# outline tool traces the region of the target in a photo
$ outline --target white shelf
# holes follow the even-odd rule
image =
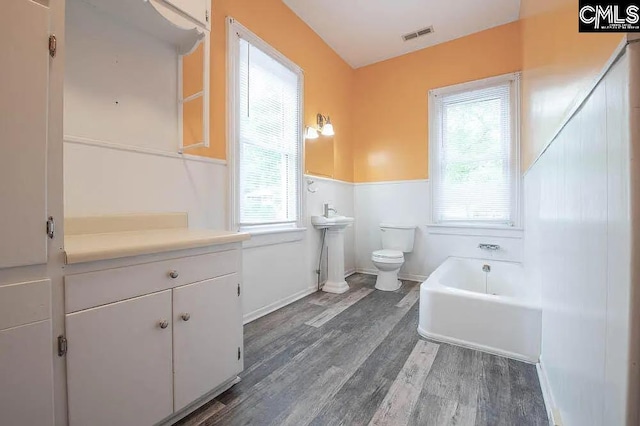
[[[119,21],[135,27],[176,47],[178,53],[183,55],[192,51],[204,37],[207,30],[188,18],[166,3],[160,0],[82,0]]]

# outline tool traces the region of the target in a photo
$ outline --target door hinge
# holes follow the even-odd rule
[[[51,34],[49,37],[48,44],[49,51],[51,58],[55,57],[57,50],[57,39],[55,35]]]
[[[67,354],[68,345],[67,343],[67,339],[63,336],[65,335],[62,335],[58,336],[58,356],[61,357]]]
[[[239,346],[237,352],[238,360],[242,359],[241,358],[241,350]]]
[[[240,296],[241,294],[241,288],[239,283],[238,282],[237,289],[237,295]]]
[[[210,18],[209,17],[209,10],[206,10],[205,13],[205,18],[207,23],[208,23]]]
[[[51,216],[47,219],[46,226],[46,232],[49,238],[53,239],[55,235],[55,222],[54,218]]]

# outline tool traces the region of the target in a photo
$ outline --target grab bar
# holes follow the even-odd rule
[[[501,249],[501,247],[500,246],[496,244],[492,244],[480,243],[478,246],[478,248],[482,250],[497,251]]]

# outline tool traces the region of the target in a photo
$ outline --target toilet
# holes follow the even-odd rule
[[[414,246],[415,226],[411,225],[404,225],[385,223],[380,224],[382,245],[382,249],[373,252],[371,259],[378,272],[375,288],[384,291],[394,291],[400,288],[402,284],[398,279],[398,272],[404,262],[404,253],[408,253],[412,251]]]

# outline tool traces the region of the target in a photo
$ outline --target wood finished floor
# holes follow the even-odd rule
[[[245,326],[245,367],[240,383],[176,424],[183,426],[238,425],[490,425],[549,425],[547,418],[535,366],[472,350],[425,340],[417,335],[419,284],[407,280],[397,292],[374,291],[375,276],[357,274],[349,277],[350,291],[341,295],[315,293]]]

